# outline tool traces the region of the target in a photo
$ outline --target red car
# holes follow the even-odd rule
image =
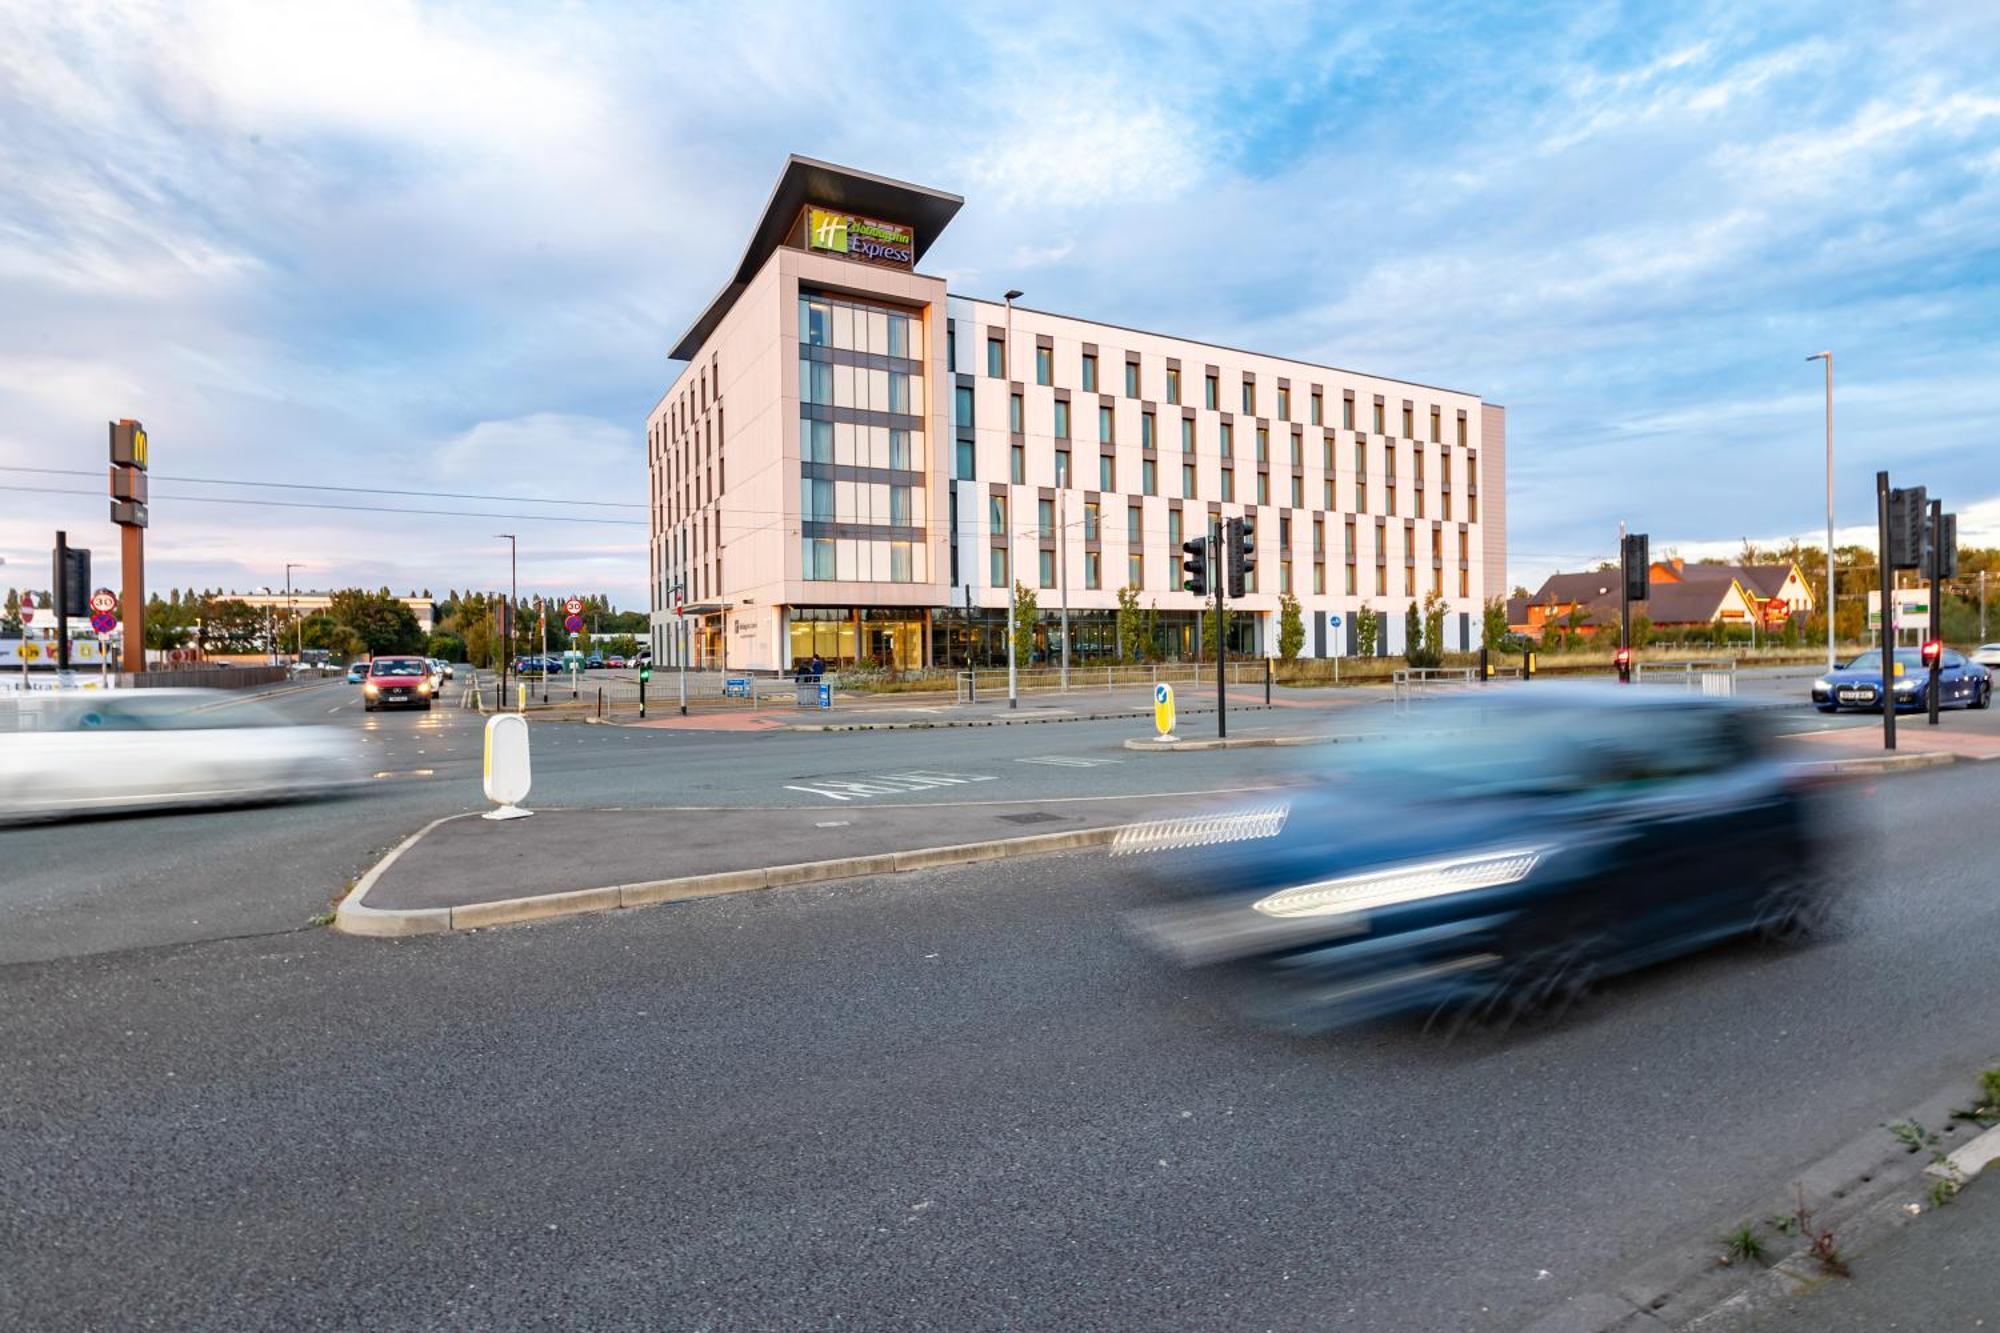
[[[416,656],[381,656],[371,659],[363,685],[365,711],[396,707],[412,707],[428,711],[432,705],[433,686],[431,669],[427,659]]]

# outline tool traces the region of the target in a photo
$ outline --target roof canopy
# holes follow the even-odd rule
[[[912,227],[915,261],[920,259],[964,203],[961,196],[795,155],[789,156],[758,221],[735,275],[673,347],[672,360],[691,360],[783,238],[801,209],[810,203]]]

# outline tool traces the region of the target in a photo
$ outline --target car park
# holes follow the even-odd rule
[[[1830,714],[1846,710],[1881,712],[1882,658],[1880,650],[1869,650],[1812,682],[1811,701],[1820,712]],[[1991,705],[1992,671],[1946,647],[1940,656],[1939,707],[1985,709]],[[1898,711],[1928,709],[1929,671],[1918,648],[1896,648],[1892,657],[1890,687]]]
[[[363,686],[365,711],[375,711],[385,708],[416,708],[428,711],[432,706],[433,688],[427,659],[415,656],[378,656],[370,660],[368,675]]]
[[[0,819],[46,818],[185,805],[289,799],[339,788],[363,779],[353,735],[338,728],[292,724],[263,701],[220,690],[150,688],[141,690],[51,691],[0,702]]]
[[[1331,751],[1278,804],[1133,827],[1113,850],[1150,859],[1163,902],[1132,920],[1140,936],[1173,958],[1235,985],[1257,1016],[1294,1031],[1318,1030],[1395,1013],[1427,1013],[1448,1026],[1558,1012],[1607,977],[1748,933],[1793,940],[1822,932],[1836,916],[1838,857],[1825,840],[1839,827],[1838,790],[1783,759],[1764,718],[1729,700],[1562,685],[1486,692],[1478,701],[1440,701],[1427,713],[1424,734]]]

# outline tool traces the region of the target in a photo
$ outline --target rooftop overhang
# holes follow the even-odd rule
[[[914,241],[913,263],[921,258],[964,203],[960,196],[792,154],[770,195],[734,276],[672,348],[672,360],[691,360],[774,250],[781,244],[801,209],[809,203],[910,226]]]

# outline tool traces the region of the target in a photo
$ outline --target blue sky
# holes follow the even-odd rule
[[[726,276],[788,151],[961,192],[967,206],[925,263],[970,296],[1023,287],[1034,306],[1474,391],[1509,407],[1511,576],[1519,583],[1611,553],[1620,519],[1691,555],[1818,529],[1824,522],[1819,349],[1836,351],[1839,523],[1866,529],[1877,467],[1928,485],[1959,510],[1965,539],[2000,544],[2000,7],[1984,4],[980,6],[283,4],[14,5],[0,12],[0,466],[91,469],[91,478],[0,472],[0,485],[89,490],[90,497],[0,490],[0,585],[43,571],[52,528],[112,554],[98,470],[108,416],[146,420],[160,473],[639,503],[644,498],[643,417],[674,373],[665,351]],[[149,544],[153,583],[244,588],[280,584],[285,561],[306,561],[302,583],[448,587],[503,580],[506,529],[521,533],[523,585],[644,596],[644,526],[250,508],[160,499]],[[501,502],[458,502],[466,509],[643,519],[643,513]],[[159,494],[342,500],[159,481]]]

